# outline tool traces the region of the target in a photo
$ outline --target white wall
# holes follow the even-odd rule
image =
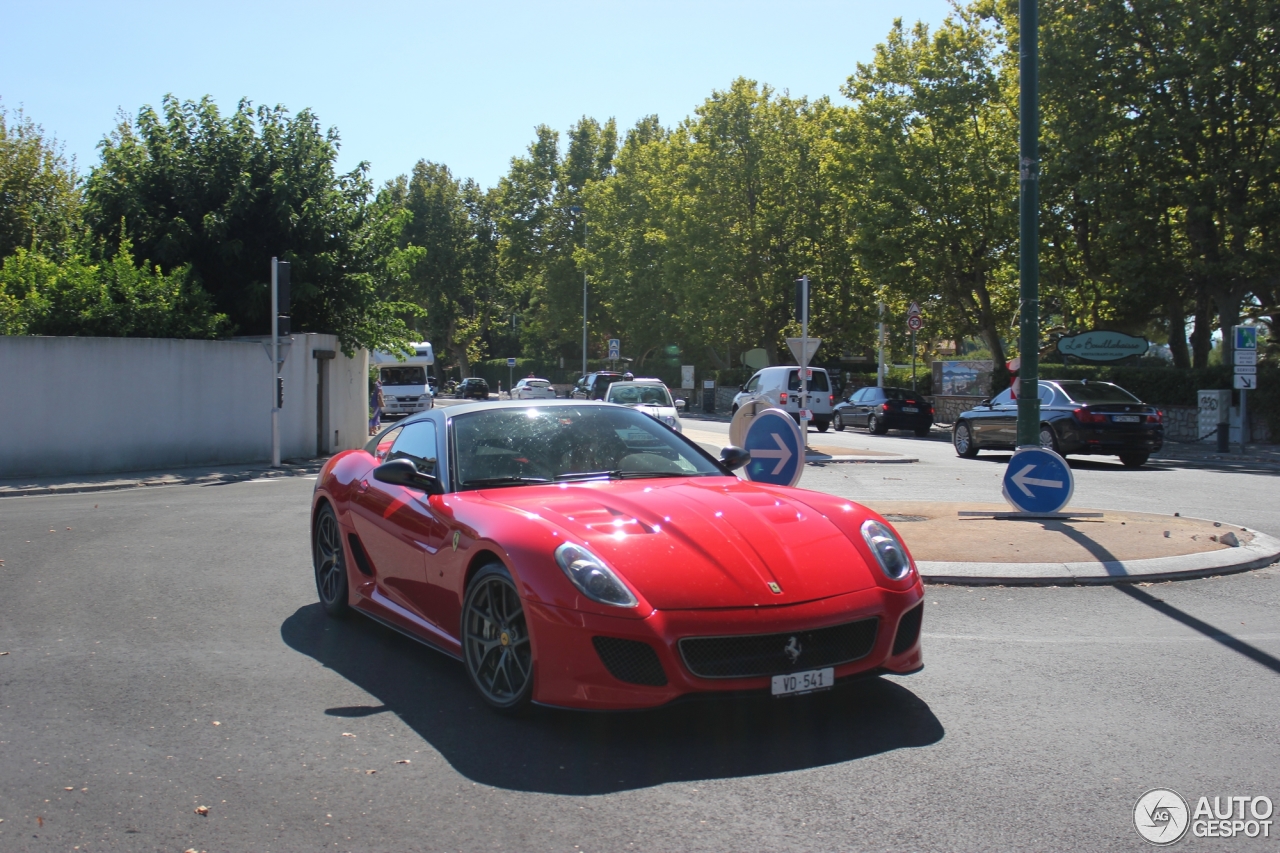
[[[271,450],[270,413],[274,393],[269,350],[256,340],[212,341],[68,337],[0,337],[0,478],[150,470],[199,465],[270,461]],[[367,354],[360,350],[352,360],[342,355],[333,335],[293,335],[282,370],[285,381],[285,403],[281,415],[281,458],[317,456],[317,416],[328,421],[326,453],[363,445],[367,430]],[[317,411],[317,371],[324,369],[314,350],[336,351],[328,366],[330,395],[326,412]]]

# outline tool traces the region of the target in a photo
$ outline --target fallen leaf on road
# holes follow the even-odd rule
[[[208,807],[204,806],[199,806],[194,809],[195,813],[203,816],[207,815],[210,811]]]
[[[409,764],[412,762],[408,759],[400,759],[402,760],[398,760],[394,763],[399,764]]]
[[[341,736],[348,737],[353,737],[351,738],[357,737],[352,733],[344,732]]]
[[[41,816],[37,816],[36,819],[39,827],[43,827],[43,819]]]
[[[218,721],[214,721],[213,720],[212,725],[216,726],[220,726],[222,724]]]
[[[370,770],[366,770],[366,774],[368,775],[372,775],[377,773],[377,769],[368,769]]]
[[[68,527],[64,528],[69,531],[73,529],[72,528],[68,526]]]
[[[11,654],[7,651],[2,651],[4,652],[0,652],[0,656],[3,656]]]
[[[68,791],[72,791],[75,789],[72,787],[64,787],[64,790]]]

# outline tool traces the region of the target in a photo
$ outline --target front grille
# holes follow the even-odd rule
[[[646,642],[600,636],[596,636],[591,639],[600,658],[611,675],[623,682],[651,686],[665,686],[668,682],[660,661],[654,649]]]
[[[919,636],[922,624],[923,604],[921,603],[901,617],[891,654],[898,655],[910,649],[916,642]]]
[[[821,667],[835,666],[857,660],[869,654],[875,642],[879,618],[874,617],[827,628],[762,635],[682,638],[679,647],[686,666],[695,675],[706,678],[738,678],[778,674]]]

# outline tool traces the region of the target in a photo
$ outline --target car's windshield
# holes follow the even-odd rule
[[[424,385],[427,381],[424,368],[420,366],[394,366],[392,367],[382,367],[381,372],[381,380],[384,386]]]
[[[621,386],[615,385],[610,386],[606,401],[626,405],[650,405],[664,407],[672,407],[673,403],[665,387],[656,385],[645,385]]]
[[[1101,382],[1059,381],[1059,386],[1073,401],[1086,404],[1117,403],[1128,404],[1141,403],[1136,397],[1118,386],[1109,383]]]
[[[827,373],[823,370],[811,368],[807,383],[809,391],[820,392],[829,392]],[[799,370],[793,370],[789,372],[788,391],[799,391],[801,384]]]
[[[723,475],[719,466],[661,423],[633,409],[598,406],[546,406],[540,407],[489,409],[456,416],[452,420],[451,436],[459,489],[576,479],[580,477],[642,477]]]

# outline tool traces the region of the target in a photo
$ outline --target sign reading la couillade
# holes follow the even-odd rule
[[[1146,353],[1149,347],[1149,343],[1146,338],[1108,330],[1096,330],[1059,338],[1057,342],[1057,351],[1066,356],[1072,356],[1083,360],[1104,362],[1114,361],[1133,356],[1140,356]]]

